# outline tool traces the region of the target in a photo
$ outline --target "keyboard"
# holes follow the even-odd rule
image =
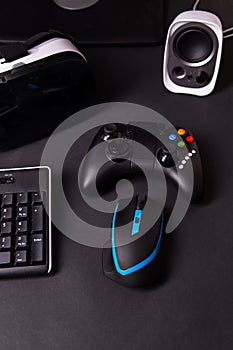
[[[51,214],[51,172],[48,167],[43,166],[39,167],[8,169],[0,170],[0,202],[1,206],[0,211],[0,277],[46,274],[51,271]]]

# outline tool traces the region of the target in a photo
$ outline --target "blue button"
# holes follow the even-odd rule
[[[135,212],[134,221],[133,223],[131,235],[133,236],[139,233],[140,229],[141,220],[142,214],[142,210],[136,210]]]
[[[171,141],[175,141],[177,138],[178,137],[174,134],[170,134],[169,137],[169,138]]]

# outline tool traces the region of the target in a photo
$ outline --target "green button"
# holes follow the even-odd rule
[[[185,147],[185,142],[183,141],[179,141],[177,145],[179,145],[177,146],[181,148]]]

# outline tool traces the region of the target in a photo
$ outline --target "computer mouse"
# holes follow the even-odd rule
[[[145,197],[135,196],[126,207],[127,200],[122,200],[117,203],[112,219],[111,236],[111,241],[110,248],[103,248],[103,269],[105,276],[122,284],[128,287],[140,287],[154,283],[159,280],[163,273],[164,267],[163,251],[164,233],[164,214],[160,207],[159,203]]]

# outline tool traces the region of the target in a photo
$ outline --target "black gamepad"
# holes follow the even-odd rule
[[[117,124],[108,124],[104,126],[99,130],[91,144],[89,151],[99,144],[100,147],[99,151],[87,156],[80,172],[80,181],[81,189],[84,194],[91,196],[95,185],[100,195],[113,190],[116,184],[119,179],[132,177],[135,179],[136,176],[142,174],[141,168],[132,161],[132,159],[138,159],[138,163],[142,164],[142,168],[154,171],[154,173],[161,168],[159,164],[161,165],[165,175],[179,186],[185,195],[193,191],[192,196],[192,202],[199,202],[203,193],[203,176],[200,155],[195,138],[190,131],[178,126],[175,131],[160,125],[154,125],[151,123],[151,128],[156,127],[159,131],[160,139],[156,138],[150,133],[140,126]],[[138,150],[135,146],[134,141],[143,145],[151,151],[151,156],[146,159],[144,155],[135,154]],[[188,173],[190,170],[190,161],[193,171],[193,182]],[[99,168],[100,164],[104,165]]]

